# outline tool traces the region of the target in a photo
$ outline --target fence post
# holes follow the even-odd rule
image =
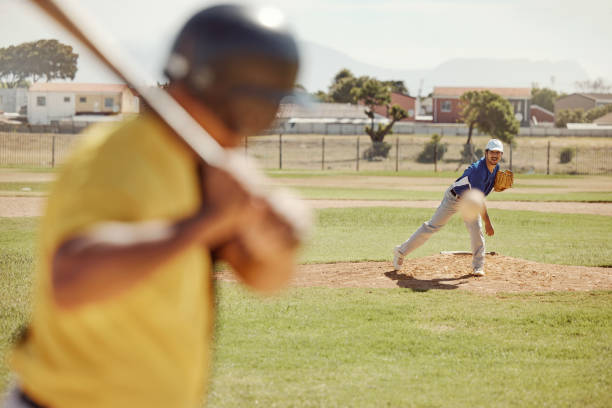
[[[549,175],[550,173],[550,153],[551,143],[549,139],[547,147],[547,170],[546,174]]]
[[[438,143],[434,144],[433,158],[434,162],[434,172],[437,173],[437,144]]]
[[[325,138],[326,137],[322,136],[322,148],[321,165],[321,170],[324,170],[325,162]]]
[[[359,136],[357,136],[356,145],[356,171],[359,171]]]
[[[282,133],[280,133],[279,136],[279,169],[282,169]]]
[[[245,137],[244,148],[245,157],[248,156],[248,137]]]
[[[51,165],[53,169],[55,166],[55,151],[56,137],[57,136],[53,135],[52,140],[52,156]]]
[[[510,154],[509,167],[512,172],[512,158],[513,154],[512,143],[508,144],[510,145]]]
[[[576,163],[576,169],[575,171],[577,175],[578,173],[578,146],[576,146],[575,151],[576,155],[575,153]]]
[[[399,168],[399,136],[396,136],[396,156],[395,171],[398,172]]]

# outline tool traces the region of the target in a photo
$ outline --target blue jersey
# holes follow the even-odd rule
[[[463,175],[456,180],[451,186],[457,195],[461,195],[469,189],[474,188],[483,192],[485,196],[490,193],[494,186],[496,174],[499,169],[499,165],[496,165],[492,172],[489,172],[486,164],[486,160],[484,157],[471,165],[464,171]]]

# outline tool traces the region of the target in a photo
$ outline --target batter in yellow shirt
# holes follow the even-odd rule
[[[192,407],[201,405],[207,379],[212,321],[211,272],[209,252],[204,248],[194,245],[160,266],[146,278],[114,297],[84,304],[74,308],[62,308],[54,301],[51,283],[51,260],[58,246],[69,237],[77,235],[102,222],[135,222],[158,219],[179,219],[193,214],[201,203],[201,187],[196,163],[186,148],[167,132],[161,122],[151,117],[141,117],[118,125],[99,125],[84,136],[53,187],[41,226],[33,314],[28,332],[13,354],[12,363],[22,389],[34,400],[58,408],[87,407]]]

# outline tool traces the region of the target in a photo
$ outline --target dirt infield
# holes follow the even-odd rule
[[[494,202],[487,203],[488,208],[497,209],[532,211],[551,213],[568,213],[601,215],[612,216],[612,203],[553,202]],[[355,200],[306,200],[314,208],[337,208],[360,207],[391,207],[414,208],[437,208],[439,201],[377,201]],[[46,201],[46,197],[40,196],[26,196],[22,197],[0,196],[0,217],[32,217],[41,215]]]
[[[434,191],[443,192],[453,179],[425,177],[399,177],[365,176],[356,174],[311,178],[274,178],[269,180],[271,185],[284,186],[307,186],[367,188],[385,188],[401,190]],[[513,193],[536,193],[603,192],[612,191],[612,177],[592,176],[583,176],[574,178],[553,178],[521,179],[517,180],[517,186],[513,189]],[[535,211],[551,213],[574,213],[612,216],[612,203],[562,202],[492,201],[488,201],[487,206],[492,209]],[[41,215],[44,204],[44,193],[0,192],[0,217],[25,217]],[[307,200],[313,208],[375,207],[437,208],[440,201],[384,201],[362,200]],[[0,182],[52,182],[56,176],[56,172],[36,172],[16,171],[9,169],[0,169]]]
[[[292,283],[296,287],[369,288],[405,288],[417,291],[438,290],[464,290],[472,292],[488,294],[533,292],[612,290],[612,268],[574,266],[545,264],[499,255],[486,255],[486,277],[471,277],[471,255],[433,255],[424,258],[406,259],[403,271],[395,272],[390,262],[339,263],[300,265]],[[235,275],[228,269],[217,273],[217,279],[224,281],[236,281]]]
[[[43,210],[46,202],[46,197],[22,197],[0,196],[0,217],[33,217],[42,215]]]
[[[565,202],[534,202],[512,201],[492,201],[487,203],[487,209],[498,209],[518,211],[532,211],[550,213],[584,214],[612,216],[612,203]],[[440,201],[394,201],[372,200],[305,200],[314,208],[343,208],[366,207],[388,207],[411,208],[428,208],[435,209],[440,205]]]
[[[0,182],[50,182],[54,181],[56,177],[56,173],[52,172],[35,172],[17,171],[13,171],[5,169],[0,169]]]
[[[430,191],[443,193],[446,188],[454,181],[454,177],[443,178],[429,177],[402,177],[368,176],[357,174],[353,175],[344,175],[314,178],[277,178],[269,180],[271,184],[281,186],[302,186],[307,187],[315,185],[319,187],[332,187],[344,188],[349,187],[357,189],[387,189],[411,191]],[[516,194],[539,193],[558,194],[576,192],[605,192],[612,191],[612,177],[606,176],[578,176],[574,178],[521,178],[521,175],[516,175],[515,184],[511,191]]]

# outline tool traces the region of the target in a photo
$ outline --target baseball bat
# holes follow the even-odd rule
[[[303,204],[284,193],[279,193],[279,197],[272,198],[262,190],[261,183],[249,168],[235,155],[230,155],[211,135],[207,133],[191,115],[163,89],[146,84],[148,79],[150,83],[155,83],[147,72],[139,68],[139,64],[128,55],[96,24],[94,19],[88,16],[73,0],[30,0],[74,36],[92,52],[121,79],[134,88],[157,116],[168,125],[181,140],[200,158],[209,165],[223,169],[233,176],[245,190],[256,196],[266,199],[275,212],[291,225],[295,236],[299,241],[311,227],[308,211]]]

